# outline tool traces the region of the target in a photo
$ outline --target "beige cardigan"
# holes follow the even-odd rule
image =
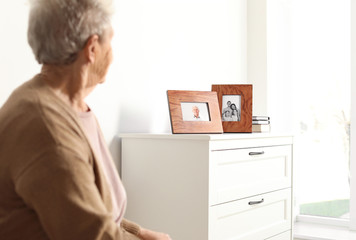
[[[40,240],[44,239],[73,240],[109,239],[126,240],[136,240],[140,230],[139,226],[126,220],[119,227],[114,221],[111,214],[111,199],[109,189],[102,171],[97,163],[96,158],[85,135],[75,112],[55,95],[49,87],[41,81],[41,76],[37,75],[14,91],[7,101],[0,110],[0,239],[13,239]]]

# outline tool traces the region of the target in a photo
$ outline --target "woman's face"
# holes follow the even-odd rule
[[[97,56],[92,68],[92,72],[91,72],[93,80],[93,84],[97,85],[96,84],[105,82],[105,78],[113,58],[112,53],[112,48],[111,43],[113,35],[113,29],[110,27],[109,29],[105,31],[99,42],[99,47]]]
[[[232,103],[231,108],[234,110],[236,110],[236,106],[233,104]]]

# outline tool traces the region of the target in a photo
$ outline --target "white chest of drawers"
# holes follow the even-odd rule
[[[292,240],[292,148],[293,140],[291,136],[287,136],[264,134],[207,134],[185,135],[157,134],[122,134],[122,178],[128,195],[128,203],[125,217],[134,221],[147,228],[168,233],[175,240]]]

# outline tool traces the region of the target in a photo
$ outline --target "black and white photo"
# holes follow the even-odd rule
[[[241,95],[223,95],[222,98],[222,121],[241,121]]]

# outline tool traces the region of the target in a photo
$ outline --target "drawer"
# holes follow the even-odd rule
[[[290,240],[292,239],[291,232],[292,231],[287,231],[285,232],[272,237],[265,239],[268,240]]]
[[[272,236],[276,236],[281,233],[291,230],[291,189],[285,189],[269,193],[260,195],[219,205],[210,207],[209,216],[209,240],[262,240],[267,239]],[[284,240],[290,240],[287,238],[280,238]]]
[[[230,150],[212,151],[211,154],[209,169],[209,202],[210,206],[226,202],[244,198],[255,195],[291,187],[291,174],[292,148],[290,144],[283,146],[278,146],[258,148],[251,148]]]

